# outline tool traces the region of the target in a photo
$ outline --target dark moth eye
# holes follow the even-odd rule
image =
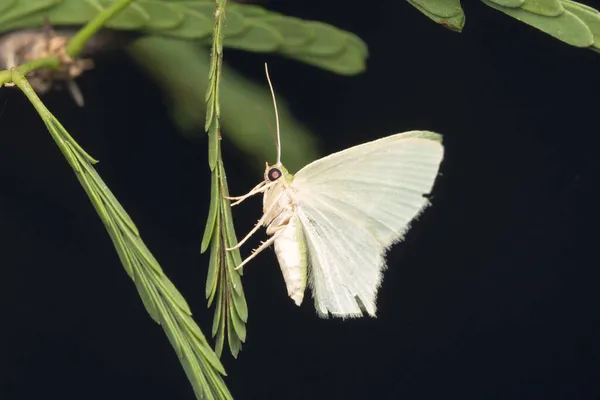
[[[269,180],[272,182],[273,182],[280,178],[282,174],[281,170],[275,167],[274,167],[269,170],[267,175]]]

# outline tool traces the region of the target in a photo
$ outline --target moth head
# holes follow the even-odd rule
[[[267,183],[271,182],[275,182],[279,180],[283,177],[286,181],[290,181],[291,175],[283,165],[279,164],[269,165],[267,162],[264,177],[264,178]]]

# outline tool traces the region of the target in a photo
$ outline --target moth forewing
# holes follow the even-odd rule
[[[343,318],[359,317],[365,314],[375,317],[377,294],[385,267],[385,252],[392,244],[401,240],[412,222],[429,202],[425,195],[431,191],[443,157],[443,149],[439,135],[432,132],[414,131],[393,135],[350,148],[330,155],[314,162],[301,169],[295,176],[293,184],[296,213],[303,228],[310,268],[310,284],[319,316],[330,315]]]

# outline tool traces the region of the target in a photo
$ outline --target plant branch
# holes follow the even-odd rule
[[[21,65],[17,67],[12,70],[6,70],[0,71],[0,86],[12,83],[14,74],[15,71],[22,75],[26,75],[35,70],[44,68],[53,69],[57,69],[60,67],[61,63],[57,56],[50,57],[46,57],[34,60],[27,63]]]
[[[103,27],[107,22],[132,3],[134,0],[116,0],[111,6],[105,9],[81,28],[69,41],[65,49],[66,53],[71,59],[75,59],[83,49],[87,41]],[[54,55],[30,61],[15,68],[19,74],[26,75],[38,69],[45,69],[58,70],[62,65],[62,61],[58,55]],[[0,71],[0,86],[6,85],[13,82],[13,71]]]
[[[225,372],[221,363],[192,317],[188,304],[180,293],[164,273],[160,265],[145,245],[135,224],[93,167],[98,162],[82,149],[57,119],[45,106],[27,80],[17,69],[13,69],[11,79],[22,91],[30,101],[42,119],[51,135],[70,165],[104,225],[111,239],[126,272],[134,283],[144,306],[150,317],[162,327],[180,361],[198,399],[217,400],[233,399],[223,380]]]
[[[112,5],[102,11],[91,20],[72,37],[66,48],[67,55],[72,58],[76,58],[83,49],[86,42],[100,30],[105,24],[133,2],[133,0],[115,0]]]
[[[241,263],[240,250],[228,251],[224,249],[235,247],[237,241],[232,219],[230,203],[223,197],[228,195],[227,181],[221,156],[220,141],[221,137],[220,122],[219,86],[222,71],[223,39],[222,27],[225,19],[227,0],[216,0],[216,7],[214,15],[213,38],[209,71],[209,82],[206,95],[206,114],[205,129],[208,133],[209,153],[209,165],[211,172],[211,199],[206,226],[201,245],[201,253],[210,248],[210,258],[205,292],[209,308],[216,299],[212,333],[216,338],[216,354],[221,355],[226,336],[231,353],[236,358],[241,348],[241,344],[246,340],[246,326],[248,311],[241,281],[241,271],[234,268]]]

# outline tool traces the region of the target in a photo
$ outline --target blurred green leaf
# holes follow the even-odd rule
[[[160,86],[165,92],[173,117],[182,131],[191,135],[203,135],[204,117],[206,107],[204,98],[207,87],[207,78],[210,58],[203,47],[191,43],[168,38],[146,37],[136,41],[128,48],[128,52],[132,57]],[[224,132],[224,139],[231,142],[256,162],[257,167],[262,171],[265,161],[274,159],[276,154],[274,129],[270,129],[269,123],[274,125],[273,105],[266,82],[259,84],[249,81],[223,63],[220,90],[221,125]],[[318,157],[315,137],[293,118],[284,100],[279,96],[278,101],[281,129],[283,140],[283,153],[291,170],[297,170]]]
[[[340,74],[352,75],[364,71],[367,56],[366,45],[355,35],[323,23],[302,20],[285,16],[254,5],[232,3],[228,7],[227,23],[222,30],[226,37],[225,46],[253,52],[274,52]],[[184,1],[166,0],[137,0],[106,24],[108,28],[183,39],[194,39],[210,45],[213,20],[214,2],[206,0],[188,0]],[[11,0],[1,6],[5,10],[0,16],[0,32],[42,26],[47,20],[53,27],[83,25],[115,0]]]
[[[15,21],[33,14],[38,13],[42,14],[56,5],[55,0],[30,0],[26,1],[20,0],[9,0],[4,2],[0,7],[1,14],[0,15],[0,32],[4,26],[10,26],[11,22]]]

